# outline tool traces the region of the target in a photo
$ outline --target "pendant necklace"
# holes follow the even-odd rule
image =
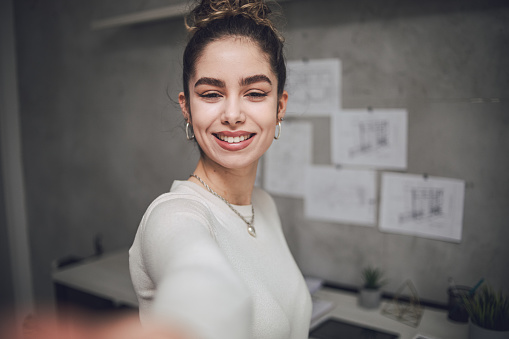
[[[256,231],[254,227],[254,220],[255,218],[254,207],[252,204],[252,214],[251,221],[246,220],[233,206],[233,205],[220,195],[211,189],[200,177],[195,174],[191,174],[190,176],[195,178],[201,182],[208,191],[225,202],[230,209],[236,214],[245,222],[247,226],[247,230],[250,235],[256,238]]]

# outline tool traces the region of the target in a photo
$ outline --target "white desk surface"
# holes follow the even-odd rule
[[[416,328],[404,324],[381,314],[381,310],[386,302],[384,301],[379,309],[373,310],[369,310],[363,309],[357,306],[357,294],[349,292],[339,291],[336,289],[323,288],[314,294],[314,297],[321,299],[334,301],[335,306],[330,312],[319,319],[324,319],[332,316],[346,321],[399,334],[401,339],[413,339],[417,334],[424,335],[434,339],[466,339],[468,336],[468,325],[451,322],[447,318],[447,312],[443,310],[438,310],[425,307],[424,312],[418,327]]]
[[[138,307],[138,302],[132,285],[129,271],[128,256],[128,249],[115,252],[109,253],[97,258],[92,258],[71,266],[56,271],[52,273],[53,281],[82,291],[120,303],[131,306]]]
[[[393,332],[399,333],[401,339],[413,339],[417,334],[426,335],[434,339],[467,339],[468,325],[454,323],[448,320],[446,311],[426,308],[418,327],[416,328],[403,324],[385,316],[380,313],[381,308],[376,310],[365,310],[357,307],[357,294],[342,291],[335,289],[323,288],[313,295],[321,299],[333,301],[335,306],[331,311],[321,317],[323,319],[332,316],[351,322]],[[131,283],[128,265],[128,250],[123,250],[105,255],[99,258],[90,259],[78,264],[53,272],[53,280],[58,283],[120,303],[136,307],[138,303]]]

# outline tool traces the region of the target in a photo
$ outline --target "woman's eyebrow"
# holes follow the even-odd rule
[[[226,87],[225,82],[221,80],[213,78],[205,77],[201,77],[203,78],[198,79],[194,86],[195,87],[199,86],[200,85],[209,85],[222,88]]]
[[[260,74],[256,75],[250,76],[249,77],[241,79],[240,84],[242,86],[246,86],[250,85],[254,83],[261,82],[266,82],[272,85],[272,83],[269,78],[266,75]]]

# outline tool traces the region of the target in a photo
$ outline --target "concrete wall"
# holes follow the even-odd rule
[[[304,219],[301,200],[278,199],[288,233],[292,238],[293,249],[304,272],[347,284],[360,284],[360,268],[369,264],[380,266],[387,271],[390,281],[387,290],[395,291],[406,278],[412,279],[422,297],[445,302],[448,277],[453,277],[457,283],[473,285],[482,277],[498,288],[509,290],[509,249],[505,243],[509,238],[508,222],[509,188],[509,114],[509,27],[506,22],[509,17],[509,7],[501,2],[445,1],[407,2],[362,0],[353,2],[339,1],[318,2],[313,8],[307,1],[299,1],[284,7],[287,20],[288,59],[340,57],[343,66],[342,93],[343,108],[406,108],[409,114],[408,147],[408,172],[460,179],[467,181],[462,242],[458,244],[407,236],[382,233],[376,229],[311,221]],[[315,163],[330,163],[328,139],[328,120],[314,121],[315,134],[321,133],[315,140]],[[472,103],[474,98],[502,98],[500,103]]]
[[[407,236],[380,233],[377,229],[308,221],[302,214],[302,200],[276,197],[290,246],[304,272],[345,284],[359,284],[360,266],[370,263],[384,267],[391,281],[388,289],[394,291],[404,279],[411,277],[422,297],[445,302],[448,276],[453,276],[459,283],[474,284],[482,275],[498,287],[509,286],[509,246],[508,177],[509,121],[507,113],[509,96],[508,32],[509,6],[501,1],[437,1],[415,2],[366,0],[358,1],[294,1],[281,5],[286,18],[287,59],[340,57],[343,67],[343,108],[383,107],[409,109],[409,172],[464,179],[471,184],[466,191],[463,242],[455,244]],[[101,232],[106,251],[130,246],[143,212],[153,198],[168,189],[173,179],[185,179],[196,164],[198,150],[186,140],[181,115],[174,101],[181,86],[181,56],[186,38],[182,19],[97,31],[90,30],[90,23],[98,14],[89,1],[65,0],[31,1],[22,0],[15,3],[23,145],[32,256],[36,295],[39,300],[51,300],[50,266],[52,260],[70,254],[91,255],[93,236]],[[315,140],[315,163],[330,163],[327,119],[314,119],[314,129],[322,135]],[[504,98],[498,103],[470,104],[473,97]]]
[[[24,195],[23,174],[21,158],[21,144],[19,120],[17,69],[16,65],[14,16],[12,0],[0,1],[0,144],[0,268],[2,275],[0,282],[0,311],[4,311],[9,314],[15,314],[20,317],[32,310],[32,285],[31,266],[29,260],[29,254],[25,202]]]
[[[157,195],[168,190],[174,178],[186,178],[193,168],[199,153],[192,145],[185,142],[185,134],[180,123],[183,119],[172,101],[178,92],[180,61],[185,32],[182,20],[100,31],[91,31],[90,25],[95,13],[89,2],[67,0],[42,2],[16,1],[16,21],[18,44],[21,114],[27,194],[36,297],[43,300],[51,300],[50,267],[52,260],[71,254],[85,256],[93,253],[93,236],[102,234],[105,250],[113,250],[130,246],[142,214],[152,199]]]
[[[0,312],[9,310],[9,312],[13,311],[14,295],[14,291],[12,281],[12,272],[8,242],[8,235],[6,219],[5,207],[2,166],[0,166],[0,267],[2,271],[2,279],[0,279]]]
[[[7,221],[6,210],[6,205],[4,191],[3,156],[3,147],[2,138],[0,138],[0,269],[2,272],[2,279],[0,279],[0,312],[4,311],[8,308],[11,312],[11,307],[14,301],[14,291],[12,281],[12,275],[11,260],[9,250]],[[6,76],[1,72],[5,57],[6,54],[12,52],[12,47],[9,51],[3,48],[0,52],[0,77]],[[3,116],[5,107],[2,99],[0,102],[0,131],[2,130],[3,126],[1,117]],[[0,41],[3,42],[3,38],[6,34],[3,30],[5,29],[3,25],[0,25]],[[0,17],[1,20],[7,20],[7,14],[2,11]],[[0,81],[0,91],[3,90],[3,81]],[[5,9],[2,5],[1,9]],[[12,19],[11,15],[8,19]],[[2,96],[0,93],[0,99]]]

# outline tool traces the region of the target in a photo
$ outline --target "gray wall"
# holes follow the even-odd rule
[[[8,242],[14,238],[13,233],[17,235],[23,232],[13,232],[13,225],[17,226],[16,230],[23,230],[26,225],[21,222],[19,215],[25,216],[22,206],[14,206],[18,198],[24,196],[15,190],[19,187],[19,179],[23,175],[17,171],[19,168],[18,164],[9,162],[21,158],[19,143],[19,125],[15,124],[18,112],[17,105],[17,91],[16,72],[13,66],[15,62],[14,26],[12,2],[9,0],[0,2],[0,129],[0,269],[1,273],[0,284],[0,313],[4,312],[9,315],[15,313],[14,303],[19,301],[20,307],[25,296],[19,287],[14,284],[15,266],[12,262],[14,258],[12,249],[13,244]],[[15,253],[20,254],[17,261],[23,256],[22,252],[27,249],[21,249]],[[27,278],[26,281],[30,282],[32,278],[21,273],[20,277]],[[30,271],[28,265],[24,265],[25,271]],[[17,274],[24,270],[16,270]],[[6,315],[0,314],[1,318]]]
[[[508,33],[509,6],[500,1],[436,1],[416,2],[364,0],[360,1],[296,1],[281,5],[286,18],[287,59],[340,57],[343,67],[343,108],[383,107],[409,109],[409,172],[464,179],[470,184],[466,191],[463,242],[456,244],[407,236],[380,233],[377,229],[308,221],[302,214],[302,200],[276,197],[291,249],[304,273],[316,275],[342,284],[359,284],[359,267],[370,263],[384,267],[391,281],[388,289],[394,291],[404,279],[411,277],[422,297],[444,302],[448,276],[453,276],[459,283],[472,284],[483,275],[497,288],[509,286],[509,247],[504,244],[509,239],[508,182],[509,159],[506,155],[509,143],[507,107],[509,97]],[[182,19],[91,32],[88,25],[98,15],[89,2],[71,0],[21,1],[15,3],[24,163],[36,298],[48,301],[52,296],[50,261],[68,254],[87,255],[92,253],[92,237],[101,232],[106,251],[130,246],[143,211],[153,198],[168,189],[173,179],[185,179],[195,166],[198,150],[185,140],[181,115],[174,101],[180,88],[181,55],[185,38]],[[315,163],[330,163],[327,119],[315,119]],[[469,98],[504,98],[497,104],[472,104]]]
[[[8,244],[8,233],[6,219],[4,194],[2,165],[0,167],[0,268],[2,272],[2,278],[0,278],[0,312],[13,311],[14,295],[14,291],[12,283],[12,270],[10,260],[10,256]],[[0,154],[1,152],[1,146],[0,148]],[[0,158],[1,160],[1,153]]]
[[[509,248],[505,243],[509,238],[509,125],[509,25],[509,5],[501,6],[500,2],[442,1],[411,2],[366,0],[353,2],[337,1],[321,2],[313,8],[305,0],[286,5],[288,58],[341,58],[343,68],[343,108],[406,108],[409,114],[408,147],[408,172],[461,179],[467,181],[462,242],[458,244],[407,236],[388,234],[370,228],[308,221],[302,214],[302,200],[278,199],[287,231],[291,236],[293,249],[304,272],[347,284],[360,284],[360,267],[371,264],[385,268],[390,280],[387,290],[395,291],[406,278],[412,279],[422,297],[445,302],[448,277],[453,277],[457,283],[474,285],[482,276],[497,288],[509,289]],[[330,163],[328,140],[327,120],[315,122],[315,134],[322,133],[315,141],[315,163]],[[500,103],[472,103],[474,98],[502,98]]]

